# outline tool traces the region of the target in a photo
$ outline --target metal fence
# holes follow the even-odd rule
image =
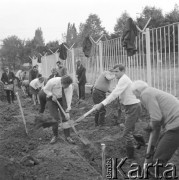
[[[97,44],[93,44],[92,52],[90,57],[86,58],[83,53],[81,48],[76,49],[72,49],[69,53],[69,57],[66,62],[66,65],[71,73],[75,76],[75,64],[78,59],[80,59],[86,68],[87,82],[93,85],[96,79],[103,70],[108,70],[116,64],[123,63],[126,67],[126,74],[133,80],[138,80],[138,79],[146,81],[152,86],[165,91],[171,93],[176,96],[179,96],[178,88],[179,84],[179,23],[177,23],[157,28],[152,29],[148,29],[143,33],[138,33],[136,40],[136,46],[137,50],[136,54],[129,58],[121,44],[121,37],[111,40],[105,41],[101,41]],[[114,80],[114,85],[116,83]]]
[[[94,84],[99,74],[105,70],[108,70],[115,65],[121,63],[126,66],[126,74],[133,80],[138,80],[138,79],[146,81],[152,86],[165,91],[171,93],[176,96],[179,96],[178,85],[179,87],[179,23],[176,23],[165,26],[157,28],[151,29],[147,28],[145,32],[141,33],[141,32],[137,35],[135,43],[137,51],[135,55],[128,57],[124,49],[121,44],[121,37],[111,40],[104,41],[100,41],[97,44],[93,43],[91,54],[92,55],[88,58],[85,57],[83,51],[82,53],[82,48],[68,49],[68,53],[67,60],[62,62],[67,68],[69,74],[75,79],[76,65],[76,60],[81,60],[86,69],[87,82],[92,85]],[[54,54],[49,56],[42,57],[42,65],[44,65],[44,73],[46,76],[50,73],[50,69],[56,66],[56,62],[59,58],[58,54]],[[117,81],[113,81],[113,85],[114,87]]]

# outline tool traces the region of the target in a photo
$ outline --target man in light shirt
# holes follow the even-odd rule
[[[165,167],[166,163],[170,160],[172,156],[179,146],[179,139],[178,141],[179,135],[179,101],[177,98],[172,95],[168,93],[152,87],[149,87],[147,83],[143,81],[139,80],[134,82],[133,81],[132,88],[133,92],[136,96],[136,97],[140,99],[142,104],[143,104],[149,113],[150,117],[150,123],[152,131],[151,138],[152,136],[151,143],[151,152],[146,156],[150,159],[147,160],[149,164],[152,159],[155,164],[157,160]],[[163,173],[161,167],[160,169],[160,175],[164,174]],[[163,133],[161,133],[161,129],[163,129]],[[155,148],[155,152],[154,154],[154,150]]]
[[[97,104],[103,101],[106,97],[106,93],[110,91],[111,82],[115,77],[114,73],[113,73],[109,71],[104,71],[104,72],[100,74],[95,83],[93,89],[93,91],[92,95],[94,104]],[[95,125],[96,127],[99,126],[101,127],[104,126],[106,110],[104,106],[100,109],[100,110],[95,113]]]
[[[32,95],[32,99],[35,106],[36,104],[36,97],[39,105],[40,103],[40,102],[38,94],[41,88],[44,87],[45,79],[40,73],[38,76],[39,77],[31,81],[29,85],[30,85],[30,92]]]
[[[18,70],[16,74],[15,75],[15,76],[17,80],[17,84],[20,89],[21,84],[20,86],[21,83],[20,83],[22,80],[23,71],[21,69],[19,70]]]
[[[70,118],[69,113],[70,109],[71,111],[71,104],[73,92],[72,82],[72,78],[70,76],[66,75],[62,77],[55,77],[49,80],[43,89],[43,90],[47,97],[47,106],[51,115],[55,121],[54,125],[52,126],[53,136],[53,137],[50,143],[52,144],[56,143],[58,136],[58,123],[60,119],[63,122],[65,122]],[[64,129],[64,131],[65,139],[70,143],[74,144],[74,141],[71,139],[70,134],[70,129],[68,128],[69,129]],[[60,109],[61,116],[60,118],[59,113],[58,109],[59,109],[57,102],[56,104],[56,101],[58,101],[61,105],[67,114],[66,118]]]
[[[129,77],[125,74],[125,67],[121,64],[114,66],[112,71],[115,73],[116,79],[118,79],[118,82],[115,88],[109,96],[104,100],[100,103],[94,106],[95,109],[99,111],[99,110],[105,106],[110,103],[117,98],[119,98],[121,103],[124,105],[126,115],[124,132],[123,133],[123,137],[125,141],[125,145],[126,149],[127,157],[130,159],[134,158],[134,139],[133,134],[135,127],[135,123],[138,119],[140,114],[141,108],[140,102],[132,92],[131,88],[132,82]]]

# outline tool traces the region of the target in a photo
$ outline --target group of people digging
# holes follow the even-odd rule
[[[99,75],[93,87],[92,98],[93,96],[95,115],[95,126],[104,127],[105,121],[105,112],[106,114],[105,106],[118,98],[124,107],[126,116],[124,126],[123,137],[125,144],[127,159],[134,159],[135,144],[134,135],[135,124],[139,117],[141,112],[141,103],[146,109],[150,116],[150,127],[151,131],[150,134],[151,140],[147,147],[150,146],[150,150],[146,156],[147,158],[147,162],[156,162],[156,159],[164,165],[170,160],[172,156],[179,146],[178,136],[179,138],[179,102],[177,98],[170,94],[149,86],[146,82],[140,80],[132,82],[130,78],[125,73],[125,66],[121,64],[118,64],[108,71],[106,71]],[[65,122],[70,119],[69,113],[71,109],[72,95],[73,95],[72,78],[67,73],[64,66],[62,66],[60,62],[56,62],[59,69],[53,69],[52,74],[47,81],[40,75],[30,82],[30,86],[33,88],[34,94],[39,96],[40,109],[39,113],[43,115],[46,103],[49,110],[49,112],[54,121],[50,126],[52,126],[53,136],[50,143],[54,143],[57,142],[58,136],[58,122]],[[80,72],[83,76],[83,86],[86,82],[86,77],[84,77],[86,69],[84,67],[79,67],[79,70],[77,67],[78,83],[81,79]],[[74,145],[74,141],[70,136],[70,129],[64,129],[65,140]],[[116,86],[111,92],[110,87],[111,81],[116,78],[118,82]],[[65,116],[62,112],[59,116],[59,108],[56,102],[58,101],[66,112]],[[80,98],[84,99],[84,87],[79,87],[80,94]],[[110,95],[106,97],[106,92],[110,92]],[[83,71],[79,72],[80,68],[84,68]],[[160,169],[161,173],[164,169]],[[80,61],[78,65],[81,65]],[[2,81],[5,82],[2,77]]]
[[[179,140],[178,142],[179,132],[179,102],[177,98],[172,95],[168,93],[149,86],[146,82],[139,80],[132,82],[129,77],[125,73],[125,67],[121,64],[115,66],[108,72],[102,73],[98,79],[96,83],[101,79],[101,82],[100,82],[94,86],[93,96],[94,102],[97,101],[98,105],[97,103],[94,107],[97,111],[95,117],[95,121],[96,125],[103,125],[105,113],[105,106],[110,103],[117,98],[119,98],[124,107],[126,115],[125,118],[125,125],[123,133],[123,138],[125,142],[126,152],[128,159],[133,159],[134,155],[135,143],[133,133],[135,128],[135,124],[139,117],[141,110],[141,104],[145,107],[148,112],[150,116],[150,138],[151,140],[147,148],[151,150],[146,155],[146,163],[156,163],[157,159],[160,164],[164,167],[160,169],[159,174],[162,177],[165,166],[175,152],[179,146]],[[109,83],[113,78],[113,73],[118,81],[118,82],[115,88],[107,98],[105,98],[105,93],[108,91]],[[154,169],[151,168],[150,173],[155,177]],[[98,101],[99,97],[101,99]]]

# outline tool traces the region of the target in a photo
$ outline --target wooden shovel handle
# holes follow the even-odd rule
[[[79,118],[74,122],[79,122],[84,119],[84,118],[90,114],[94,111],[95,111],[95,108],[93,108]]]

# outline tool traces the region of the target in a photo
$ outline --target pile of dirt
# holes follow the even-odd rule
[[[126,154],[122,137],[123,127],[119,124],[123,122],[126,116],[122,108],[121,118],[118,117],[118,102],[115,101],[109,105],[108,104],[105,122],[105,127],[100,129],[94,126],[94,113],[90,114],[87,118],[75,127],[79,133],[90,141],[90,145],[85,145],[79,140],[77,135],[71,130],[71,135],[76,144],[72,145],[65,141],[63,131],[59,131],[59,138],[57,143],[53,145],[49,144],[52,134],[51,128],[45,128],[47,129],[39,128],[38,130],[34,128],[34,121],[38,113],[39,106],[34,107],[32,101],[27,98],[23,98],[22,92],[19,91],[19,93],[25,117],[27,123],[28,135],[26,133],[18,105],[17,100],[14,104],[10,105],[0,102],[1,113],[0,114],[0,163],[0,180],[70,180],[98,180],[102,179],[102,168],[101,143],[106,144],[106,158],[118,158],[118,160],[125,157]],[[93,105],[92,99],[90,94],[86,94],[86,101],[78,101],[77,96],[73,96],[71,115],[71,119],[75,120],[91,109]],[[144,109],[140,118],[136,125],[136,133],[144,136],[146,143],[148,140],[148,134],[143,129],[148,125],[148,115]],[[136,162],[142,165],[145,157],[146,147],[142,147],[141,149],[136,150],[134,163]],[[174,156],[171,161],[178,165],[179,161],[178,156]],[[44,115],[47,119],[49,113],[46,108]],[[126,170],[130,168],[129,164],[125,164],[124,169]]]

